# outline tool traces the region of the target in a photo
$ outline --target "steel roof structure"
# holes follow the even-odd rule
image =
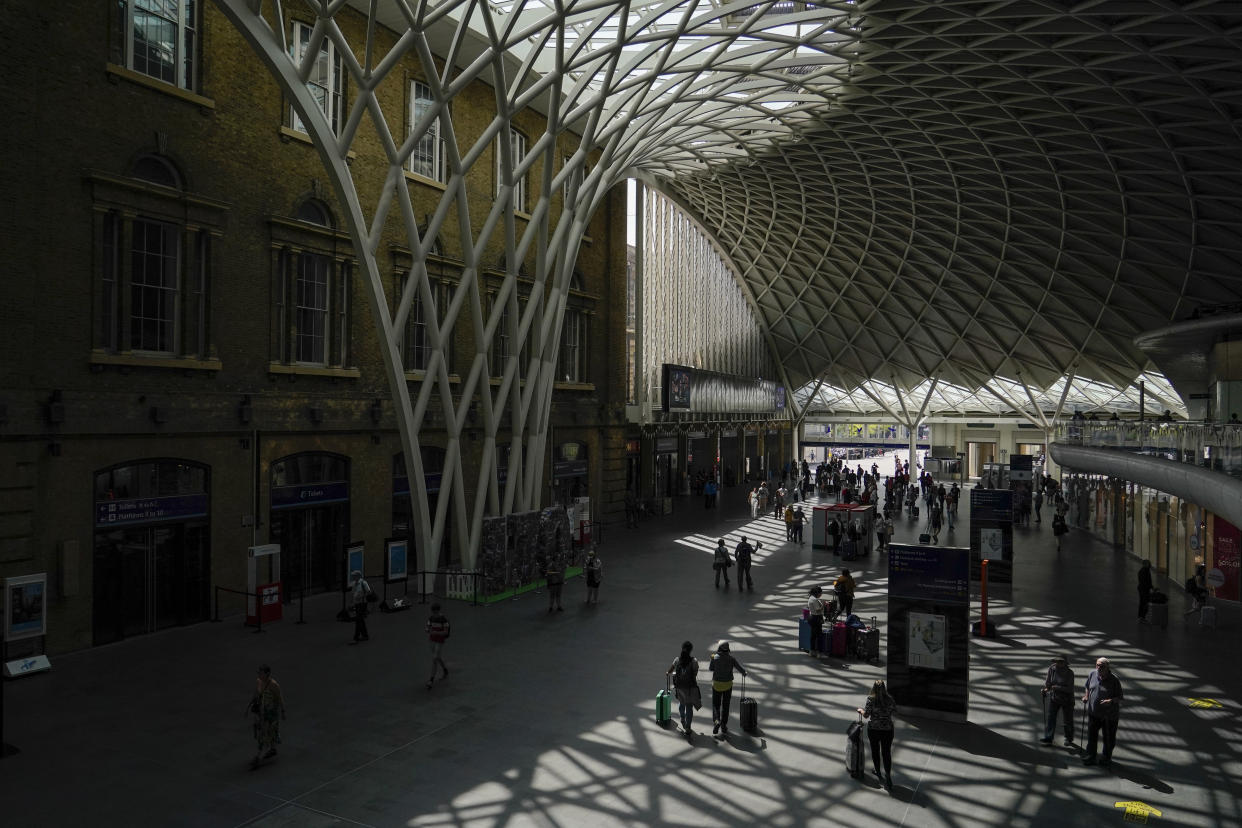
[[[531,457],[543,457],[564,298],[586,222],[611,187],[635,175],[674,198],[706,229],[738,274],[789,389],[855,410],[940,402],[946,410],[971,407],[962,395],[1023,409],[1038,420],[1046,403],[1132,399],[1135,378],[1150,377],[1159,406],[1181,408],[1132,339],[1208,305],[1242,301],[1242,135],[1242,4],[1231,2],[994,0],[782,2],[566,0],[286,0],[316,22],[303,60],[293,61],[280,0],[216,0],[283,87],[319,151],[364,269],[412,479],[421,487],[418,440],[434,391],[450,436],[445,481],[465,548],[476,548],[481,517],[537,504],[543,464],[511,456],[507,485],[497,488],[493,450],[499,428],[521,435]],[[473,242],[448,312],[427,322],[435,352],[460,318],[473,317],[477,354],[458,389],[435,359],[412,395],[405,381],[398,339],[416,292],[430,305],[424,257],[448,221]],[[449,182],[426,226],[417,224],[401,174],[416,143],[435,123],[445,141]],[[339,132],[331,129],[307,83],[325,38],[345,57],[351,108]],[[375,249],[378,228],[391,217],[404,223],[416,263],[396,312],[389,310]],[[389,124],[379,97],[410,59],[418,63],[435,100],[417,123]],[[362,129],[374,130],[389,160],[379,203],[362,204],[346,156]],[[486,439],[477,500],[460,488],[463,401],[478,395]],[[495,88],[496,116],[477,136],[456,134],[449,102],[477,81]],[[506,281],[494,306],[480,295],[481,251],[499,239],[505,248]],[[547,129],[520,158],[505,139],[514,114],[530,107],[544,114]],[[492,164],[492,145],[499,159],[495,197],[472,201],[464,177],[476,163]],[[420,546],[437,547],[449,500],[430,517],[413,491]],[[485,364],[506,308],[515,353],[501,369]],[[519,314],[515,284],[520,263],[536,258],[534,300]],[[364,16],[365,39],[351,44],[336,21],[347,9]],[[529,221],[515,222],[514,193],[530,185]],[[568,133],[581,145],[563,164],[556,141]],[[542,180],[525,182],[536,158],[544,159]],[[495,390],[482,379],[504,376]]]

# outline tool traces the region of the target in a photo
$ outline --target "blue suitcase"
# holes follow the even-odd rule
[[[799,649],[808,653],[811,649],[811,626],[809,622],[806,618],[799,618]],[[821,629],[821,635],[819,645],[815,649],[819,652],[827,652],[827,645],[828,639],[826,630]]]

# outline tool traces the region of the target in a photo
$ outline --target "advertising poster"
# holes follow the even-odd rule
[[[945,616],[914,612],[909,614],[909,634],[907,660],[907,666],[920,667],[943,671],[945,669],[946,635]]]
[[[1220,580],[1220,585],[1213,590],[1215,598],[1238,602],[1242,596],[1242,587],[1239,570],[1242,535],[1237,527],[1217,516],[1214,516],[1214,551],[1212,565],[1214,571],[1219,570],[1220,575],[1212,580]]]
[[[404,539],[389,539],[386,541],[387,555],[386,581],[390,582],[405,580],[408,576],[408,541]]]
[[[980,536],[980,555],[982,559],[997,560],[1004,560],[1004,534],[1001,528],[995,527],[981,527],[979,532]]]
[[[691,411],[691,369],[687,367],[665,364],[664,368],[665,390],[665,411]]]
[[[33,575],[5,579],[4,628],[5,640],[10,641],[46,635],[46,572]]]
[[[354,543],[347,547],[345,551],[345,557],[346,569],[342,583],[342,592],[349,592],[352,588],[350,584],[352,580],[351,573],[355,571],[359,571],[365,574],[364,559],[365,545],[362,543]]]

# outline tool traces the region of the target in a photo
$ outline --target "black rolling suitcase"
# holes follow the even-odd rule
[[[847,730],[846,761],[846,768],[850,776],[856,779],[862,779],[864,772],[864,762],[863,731],[865,726],[861,714],[857,721],[850,724]]]
[[[757,728],[758,709],[756,700],[745,695],[745,676],[743,676],[742,685],[742,698],[740,704],[740,715],[741,725],[744,731],[749,732],[754,732]]]
[[[870,625],[863,628],[854,630],[854,651],[855,657],[863,661],[872,662],[879,661],[879,634],[877,618],[873,615]]]

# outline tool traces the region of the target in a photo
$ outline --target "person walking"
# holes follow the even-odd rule
[[[1044,493],[1042,488],[1037,488],[1033,495],[1033,505],[1035,521],[1037,525],[1041,524],[1041,512],[1044,500]]]
[[[713,733],[727,736],[733,680],[733,674],[735,669],[744,676],[749,675],[742,664],[731,655],[729,641],[722,640],[711,657],[710,664],[713,680],[712,684],[713,718]]]
[[[808,610],[808,623],[810,627],[810,641],[808,650],[810,655],[814,657],[828,654],[818,649],[822,639],[825,616],[825,607],[822,598],[822,588],[817,585],[810,589],[806,606]]]
[[[732,565],[726,548],[724,539],[720,538],[714,552],[713,567],[715,571],[715,588],[719,588],[722,574],[726,589],[728,589],[730,582],[727,570]]]
[[[847,617],[851,614],[856,583],[848,569],[842,569],[842,573],[834,582],[833,586],[841,606],[842,613]]]
[[[1089,674],[1082,699],[1085,704],[1088,717],[1088,739],[1084,765],[1096,765],[1097,740],[1102,730],[1103,749],[1099,759],[1100,766],[1109,767],[1115,744],[1123,692],[1120,682],[1111,670],[1109,658],[1101,657],[1096,661],[1096,669]]]
[[[436,678],[437,668],[443,671],[442,679],[447,678],[449,672],[443,657],[443,647],[450,635],[451,629],[449,620],[442,614],[440,604],[434,602],[430,609],[430,614],[425,626],[425,630],[428,635],[432,660],[432,667],[430,677],[426,684],[427,689],[431,689]]]
[[[895,700],[888,694],[884,680],[876,680],[863,708],[857,708],[857,712],[869,721],[867,729],[874,771],[883,785],[891,790],[892,784],[892,762],[891,751],[895,732],[893,717],[896,707]],[[881,763],[882,761],[884,773],[881,777]]]
[[[705,500],[705,509],[711,509],[715,507],[717,491],[717,485],[713,476],[704,483],[703,492]]]
[[[753,590],[753,581],[751,577],[752,555],[755,550],[750,545],[746,536],[743,537],[735,549],[734,556],[738,569],[736,577],[739,591],[743,591],[743,581],[745,581],[747,589]],[[761,542],[757,542],[756,549],[761,546]]]
[[[942,524],[941,508],[938,502],[933,505],[929,506],[929,516],[930,532],[933,543],[938,543],[938,537]]]
[[[752,489],[748,497],[752,519],[757,518],[758,514],[758,487]]]
[[[766,483],[761,483],[757,491],[758,511],[760,513],[766,514],[769,497],[769,491]]]
[[[632,489],[627,489],[625,495],[624,501],[625,505],[625,516],[627,528],[637,528],[638,524],[639,514],[637,496]]]
[[[1063,655],[1056,655],[1048,669],[1041,693],[1046,707],[1044,732],[1040,742],[1044,744],[1051,744],[1059,710],[1062,715],[1065,746],[1073,745],[1074,727],[1074,674],[1068,665],[1068,659]]]
[[[602,576],[602,562],[593,548],[588,554],[584,569],[587,591],[586,604],[598,603],[598,592]]]
[[[368,583],[360,570],[354,570],[351,575],[352,602],[353,600],[355,626],[353,642],[366,641],[370,639],[366,623],[366,619],[368,612],[368,603],[373,593]]]
[[[692,724],[694,711],[701,708],[701,692],[697,682],[699,667],[697,660],[692,657],[693,643],[687,640],[682,645],[680,653],[665,673],[673,677],[672,683],[679,703],[679,709],[683,732],[689,739],[692,735]]]
[[[1137,576],[1138,602],[1138,622],[1143,623],[1148,623],[1147,614],[1153,585],[1149,559],[1144,559]]]
[[[280,685],[272,678],[270,665],[261,664],[258,669],[255,690],[247,708],[247,713],[254,716],[253,731],[257,746],[257,752],[250,764],[250,770],[258,769],[263,760],[275,757],[277,753],[276,745],[280,743],[279,722],[287,718],[287,714]]]
[[[783,515],[783,519],[785,524],[786,538],[787,541],[793,541],[794,529],[794,510],[792,505],[786,505]]]
[[[547,614],[564,610],[561,603],[564,580],[564,569],[558,560],[554,557],[549,557],[545,571],[545,576],[549,600]]]
[[[792,537],[799,545],[803,545],[803,530],[805,519],[805,513],[800,505],[793,510],[792,519]]]

